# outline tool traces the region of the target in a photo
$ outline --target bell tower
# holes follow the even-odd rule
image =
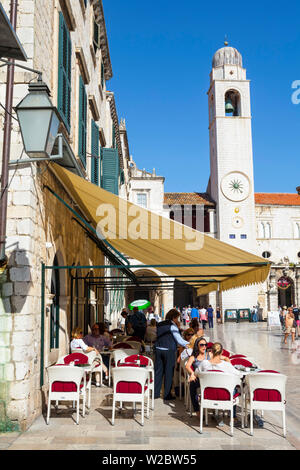
[[[250,84],[246,77],[246,71],[243,67],[241,54],[234,47],[229,47],[226,41],[224,47],[220,49],[214,54],[210,79],[210,87],[208,92],[209,114],[210,164],[211,173],[208,191],[216,203],[217,227],[217,238],[236,247],[256,254],[256,236],[252,145],[250,93]],[[241,302],[241,292],[239,299],[239,307],[233,305],[233,293],[242,290],[229,291],[231,300],[227,306],[223,304],[223,308],[252,308],[257,302],[256,289],[254,294],[250,296],[251,287],[242,294],[243,302]],[[226,293],[223,293],[223,298],[227,297]]]

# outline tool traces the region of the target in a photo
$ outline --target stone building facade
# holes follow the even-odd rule
[[[8,267],[1,279],[0,326],[0,421],[4,430],[7,423],[13,423],[21,429],[27,428],[41,411],[45,401],[46,381],[45,368],[69,351],[71,329],[80,325],[86,333],[94,320],[102,320],[106,312],[116,312],[109,299],[105,301],[103,289],[90,288],[87,296],[82,278],[87,275],[103,275],[103,270],[98,271],[92,266],[108,264],[109,260],[86,228],[59,198],[67,204],[84,219],[89,220],[56,175],[54,163],[27,163],[18,123],[13,119],[11,139],[11,160],[22,158],[22,163],[10,167],[9,176],[8,211],[6,250],[9,260]],[[106,149],[110,150],[117,171],[115,184],[116,192],[123,191],[127,168],[127,157],[121,138],[114,94],[106,89],[106,83],[112,76],[112,72],[102,0],[27,0],[19,2],[17,21],[17,34],[28,56],[27,66],[42,71],[43,80],[49,88],[53,104],[58,108],[61,118],[60,131],[64,138],[64,160],[58,164],[65,165],[67,161],[77,175],[103,187],[106,183],[104,176]],[[28,82],[37,79],[35,74],[15,68],[14,107],[28,92]],[[42,262],[47,266],[90,266],[90,269],[47,269],[45,274],[45,310],[41,312],[41,290]],[[0,74],[0,101],[5,103],[6,73],[2,67]],[[4,140],[2,134],[4,113],[0,111],[0,146]],[[3,7],[9,15],[9,0],[3,0]],[[127,198],[126,189],[121,196]]]

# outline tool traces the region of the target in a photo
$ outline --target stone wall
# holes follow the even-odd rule
[[[59,348],[50,350],[50,307],[53,300],[51,293],[51,270],[46,270],[46,282],[45,335],[41,337],[41,262],[51,266],[56,254],[60,265],[82,264],[87,265],[105,264],[103,254],[91,239],[86,236],[82,228],[72,220],[72,215],[43,185],[48,185],[66,201],[78,209],[47,164],[27,164],[11,168],[9,177],[7,236],[7,254],[9,258],[9,266],[0,283],[1,294],[0,305],[0,421],[14,422],[22,429],[27,428],[42,411],[45,400],[44,391],[40,388],[41,341],[44,341],[44,368],[53,363],[61,356],[68,352],[70,337],[70,284],[67,271],[60,271],[60,339]],[[98,125],[103,128],[107,146],[110,146],[112,121],[105,94],[106,86],[99,88],[101,77],[101,50],[94,55],[91,50],[93,11],[92,5],[87,1],[87,10],[83,10],[80,1],[65,2],[57,0],[21,0],[18,7],[17,34],[28,56],[27,66],[43,71],[43,80],[50,86],[52,103],[57,106],[58,66],[58,15],[62,4],[69,4],[76,26],[71,32],[72,48],[72,96],[70,145],[77,156],[78,136],[78,84],[81,65],[75,50],[81,47],[89,78],[86,88],[88,98],[93,97],[99,112]],[[37,75],[15,68],[14,106],[27,94],[28,84]],[[23,153],[22,140],[17,121],[13,120],[11,142],[11,160],[19,159]],[[87,152],[91,151],[91,120],[94,116],[92,108],[88,104],[87,133]],[[5,103],[6,70],[0,69],[0,102]],[[81,287],[78,300],[79,308],[79,323],[83,324],[84,293]],[[0,147],[2,148],[3,113],[0,109]],[[98,303],[103,310],[103,291],[97,300],[92,294],[93,304]],[[3,5],[9,17],[10,0],[3,0]],[[87,158],[87,178],[90,171],[91,159]]]

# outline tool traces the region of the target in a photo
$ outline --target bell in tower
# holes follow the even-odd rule
[[[226,92],[225,97],[225,115],[228,116],[240,116],[240,94],[235,90],[230,90]]]

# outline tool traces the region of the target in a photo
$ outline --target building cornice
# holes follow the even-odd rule
[[[120,166],[123,170],[124,168],[123,156],[122,149],[121,140],[120,136],[119,123],[116,106],[115,101],[114,93],[109,91],[107,91],[106,93],[105,91],[106,97],[110,105],[110,110],[113,123],[115,129],[115,133],[118,151],[119,155]]]
[[[94,9],[95,19],[96,23],[100,26],[100,47],[102,55],[102,58],[104,66],[104,74],[106,80],[110,80],[113,76],[112,67],[110,56],[108,41],[105,22],[103,6],[102,0],[91,0]]]

